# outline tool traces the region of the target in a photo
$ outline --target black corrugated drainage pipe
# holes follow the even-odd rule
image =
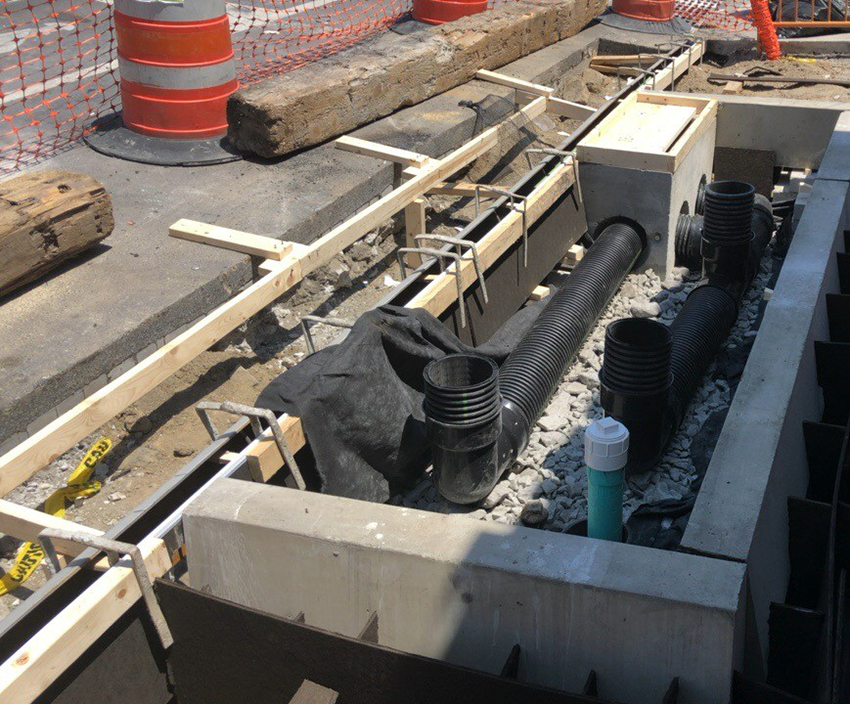
[[[708,253],[703,282],[692,291],[669,329],[672,337],[669,364],[672,380],[666,406],[660,413],[655,402],[645,406],[654,414],[653,418],[643,418],[637,413],[623,413],[638,403],[616,388],[600,398],[606,413],[623,423],[629,429],[634,447],[638,432],[660,432],[659,436],[641,439],[639,446],[643,453],[629,454],[628,473],[645,471],[657,463],[670,438],[682,421],[693,394],[737,318],[741,296],[751,283],[774,229],[769,207],[759,204],[760,213],[753,213],[753,190],[751,185],[737,182],[721,182],[708,185],[705,190],[705,212],[703,254]],[[612,363],[638,365],[645,348],[633,350],[634,360],[621,361],[624,351],[614,327],[614,335],[607,331],[603,368],[599,378],[604,382],[610,377]],[[629,321],[615,321],[609,328]]]
[[[702,262],[701,247],[703,224],[703,216],[697,215],[679,214],[675,235],[675,253],[676,265],[685,266],[691,269],[701,268]]]
[[[428,365],[425,372],[426,404],[426,421],[432,443],[433,479],[441,495],[456,503],[473,503],[487,496],[505,471],[526,447],[531,427],[539,416],[575,355],[605,307],[641,254],[645,243],[634,227],[624,223],[616,223],[606,227],[496,374],[494,364],[487,374],[479,356],[471,355],[451,355]],[[499,419],[493,415],[492,395],[484,394],[496,377],[501,397]]]

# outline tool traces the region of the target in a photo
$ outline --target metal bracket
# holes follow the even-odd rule
[[[508,190],[493,186],[476,186],[475,211],[476,217],[478,217],[480,199],[479,188],[483,188],[489,191],[508,198],[509,200],[509,207],[516,212],[520,212],[522,217],[523,258],[523,266],[527,268],[528,262],[528,233],[526,213],[526,202],[529,197],[516,194]],[[518,200],[522,205],[520,208],[517,202]]]
[[[426,247],[402,247],[397,249],[397,257],[402,280],[407,277],[403,254],[408,253],[417,253],[421,255],[431,256],[439,262],[441,273],[446,273],[447,269],[444,259],[452,259],[456,265],[454,275],[456,280],[458,304],[460,313],[461,328],[466,328],[466,318],[465,305],[463,293],[463,287],[460,274],[460,266],[461,256],[453,252],[448,252]]]
[[[459,258],[463,259],[462,247],[466,247],[471,250],[475,272],[482,292],[483,298],[485,303],[489,302],[486,284],[480,262],[476,243],[470,240],[466,240],[444,235],[431,234],[415,235],[413,239],[417,242],[424,240],[432,240],[438,242],[454,245]]]
[[[38,539],[55,571],[58,572],[61,568],[52,540],[59,539],[80,544],[103,551],[107,556],[110,566],[114,566],[124,554],[130,558],[131,566],[152,621],[163,647],[167,650],[173,643],[173,638],[164,616],[155,596],[149,574],[139,547],[133,544],[114,540],[86,532],[51,528],[45,528],[39,535]]]
[[[652,77],[652,91],[656,90],[656,72],[652,71],[648,69],[634,68],[634,70],[646,77]]]
[[[583,197],[579,178],[577,154],[576,150],[570,151],[566,151],[553,148],[529,148],[525,150],[526,159],[531,170],[532,164],[530,154],[535,153],[563,157],[563,162],[568,157],[571,159],[579,202],[583,202]]]
[[[293,477],[299,490],[306,490],[306,484],[301,473],[293,454],[290,450],[282,430],[273,411],[246,405],[230,401],[219,402],[209,401],[203,401],[196,405],[196,412],[214,441],[220,436],[210,416],[209,411],[219,411],[238,416],[248,416],[255,434],[258,439],[262,435],[263,429],[259,419],[266,419],[274,440],[287,468]]]
[[[323,323],[330,326],[342,328],[351,329],[354,325],[354,321],[347,319],[331,317],[323,317],[312,315],[306,315],[301,318],[300,323],[305,340],[306,345],[309,353],[314,355],[316,348],[307,322],[319,323]]]

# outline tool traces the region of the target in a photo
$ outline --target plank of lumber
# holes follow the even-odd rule
[[[432,157],[403,149],[393,147],[345,135],[334,141],[334,147],[342,150],[390,161],[408,166],[420,167],[430,161]]]
[[[550,289],[548,286],[540,285],[536,286],[529,296],[529,300],[533,301],[537,301],[541,300],[546,297],[550,294]]]
[[[725,85],[722,90],[722,94],[736,94],[742,92],[744,86],[743,82],[739,81],[728,81]]]
[[[217,226],[186,219],[180,219],[169,228],[169,235],[176,238],[206,244],[255,256],[259,256],[278,261],[282,260],[293,248],[293,244],[268,237]]]
[[[418,198],[405,206],[404,213],[405,241],[406,247],[417,247],[415,236],[427,233],[425,200],[422,198]],[[414,253],[407,253],[407,261],[410,267],[418,268],[422,262],[421,255]]]
[[[586,141],[587,145],[607,148],[626,149],[634,149],[644,152],[665,152],[685,130],[696,114],[696,108],[684,105],[665,105],[638,101],[606,124],[603,132],[599,133],[597,138]]]
[[[17,176],[0,183],[0,296],[5,294],[42,276],[66,260],[94,246],[113,232],[114,222],[111,199],[103,186],[91,176],[60,170],[45,170]]]
[[[586,250],[584,246],[578,244],[574,244],[569,249],[566,255],[562,261],[566,266],[574,266],[583,259]]]
[[[534,222],[575,182],[575,172],[571,161],[559,165],[535,190],[526,203],[529,225]],[[513,210],[477,244],[482,268],[487,270],[522,233],[522,214]],[[422,307],[437,316],[454,301],[457,295],[453,263],[446,273],[435,276],[419,295],[408,303],[406,307]],[[255,479],[266,481],[283,466],[283,460],[268,429],[246,454],[248,465]],[[299,417],[283,415],[278,420],[286,438],[290,451],[295,453],[307,443]],[[461,279],[464,290],[477,280],[472,260],[464,258],[461,268]]]
[[[22,704],[34,701],[49,685],[141,598],[141,593],[128,557],[124,557],[98,577],[87,589],[56,615],[0,666],[0,701]],[[171,567],[168,551],[163,541],[157,538],[146,538],[139,545],[152,580],[165,574]]]
[[[418,169],[412,178],[332,230],[309,246],[293,245],[293,251],[278,262],[274,261],[266,265],[268,273],[128,371],[56,419],[0,458],[0,496],[4,495],[145,394],[300,281],[306,274],[325,264],[338,253],[374,229],[413,200],[444,181],[498,143],[500,133],[539,116],[546,111],[546,97],[539,97],[501,123],[486,130],[467,143],[440,159],[431,160]]]
[[[54,528],[89,533],[93,535],[103,536],[102,531],[83,525],[2,499],[0,499],[0,533],[11,536],[22,541],[37,542],[39,533],[46,528]],[[53,543],[56,550],[59,554],[75,557],[87,548],[83,545],[54,538]]]
[[[559,98],[553,97],[549,97],[547,101],[547,111],[554,114],[571,119],[585,120],[596,112],[594,108],[584,105]]]
[[[504,74],[483,69],[476,72],[476,78],[485,81],[540,96],[552,96],[556,90],[552,88],[534,83],[508,76]]]
[[[255,446],[246,453],[247,464],[253,480],[264,483],[283,466],[283,459],[269,430],[267,428],[259,438]],[[278,420],[288,447],[293,454],[306,445],[306,438],[299,417],[283,415]]]
[[[317,684],[309,680],[304,680],[300,687],[289,701],[289,704],[335,704],[340,695],[335,691]]]
[[[476,184],[467,182],[456,182],[448,183],[448,182],[430,189],[426,195],[445,195],[469,197],[474,197],[476,189]],[[482,191],[482,197],[485,197],[485,193]]]
[[[665,90],[673,85],[676,79],[687,73],[688,69],[703,57],[705,50],[705,42],[699,41],[674,60],[672,66],[668,66],[657,73],[654,82],[650,81],[647,86],[655,90]]]
[[[592,58],[589,67],[594,68],[598,65],[618,66],[625,65],[629,65],[641,67],[647,67],[666,55],[655,53],[642,53],[638,54],[612,55],[597,55]]]

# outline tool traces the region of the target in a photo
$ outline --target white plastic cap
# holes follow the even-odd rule
[[[588,467],[598,471],[615,471],[623,468],[627,462],[629,442],[629,431],[624,425],[610,417],[605,417],[589,425],[585,432],[585,460]]]

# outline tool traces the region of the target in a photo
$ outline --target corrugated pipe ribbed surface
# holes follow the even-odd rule
[[[723,289],[712,285],[704,285],[693,290],[670,326],[673,337],[673,343],[670,360],[673,379],[671,394],[671,404],[674,417],[674,428],[678,427],[692,396],[737,317],[738,309],[737,301]]]
[[[677,223],[675,239],[675,252],[677,265],[686,266],[690,269],[698,269],[701,265],[702,260],[701,253],[701,245],[703,226],[703,216],[698,215],[680,214]]]
[[[752,218],[755,190],[751,184],[735,181],[719,181],[707,185],[705,190],[704,213],[704,238],[710,241],[727,244],[748,243],[752,236]]]
[[[565,282],[500,369],[500,387],[504,400],[519,409],[529,427],[539,416],[588,333],[593,327],[604,308],[636,261],[642,250],[643,242],[635,229],[626,224],[616,223],[606,228]]]
[[[668,327],[656,321],[642,318],[628,318],[613,322],[606,327],[603,364],[600,374],[600,400],[607,413],[624,424],[629,429],[630,437],[628,471],[632,473],[642,472],[649,468],[663,448],[665,436],[665,416],[672,380],[670,363],[673,343],[672,333]]]

